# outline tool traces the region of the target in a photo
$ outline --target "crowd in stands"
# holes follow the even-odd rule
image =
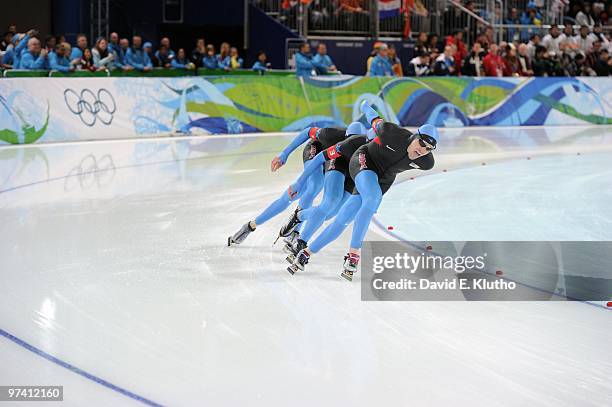
[[[11,25],[4,34],[0,43],[0,69],[39,70],[51,70],[63,72],[72,72],[76,70],[94,71],[112,70],[116,69],[125,71],[136,70],[145,72],[157,68],[193,70],[199,68],[230,70],[243,68],[244,63],[236,47],[232,47],[226,42],[222,43],[218,53],[213,44],[206,44],[203,38],[197,39],[194,49],[188,54],[184,48],[180,48],[175,52],[171,46],[170,39],[166,37],[162,38],[156,51],[151,42],[143,42],[141,35],[134,35],[130,41],[126,38],[121,38],[114,31],[108,38],[98,38],[90,49],[88,37],[84,34],[77,35],[75,46],[67,42],[63,35],[49,36],[43,39],[36,30],[32,29],[24,33],[17,33],[17,26]],[[252,69],[260,73],[269,69],[265,53],[260,52]]]

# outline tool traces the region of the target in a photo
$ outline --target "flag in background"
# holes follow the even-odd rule
[[[383,19],[387,18],[394,17],[400,14],[400,9],[402,4],[402,0],[378,0],[379,14],[380,18]]]

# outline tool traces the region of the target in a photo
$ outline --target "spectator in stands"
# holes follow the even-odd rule
[[[115,54],[115,67],[124,71],[129,71],[135,69],[129,65],[126,58],[127,52],[129,49],[129,40],[126,38],[122,38],[119,42],[119,48]]]
[[[553,76],[552,64],[546,47],[540,45],[536,47],[535,56],[533,63],[534,76],[539,77]]]
[[[163,37],[160,42],[160,48],[157,52],[156,50],[155,56],[160,60],[160,64],[164,67],[166,67],[166,59],[169,68],[170,64],[170,63],[172,59],[176,56],[175,52],[171,49],[169,37]],[[162,47],[166,47],[167,58],[163,58],[159,55],[162,48]]]
[[[560,38],[559,45],[561,51],[562,49],[562,58],[567,59],[567,57],[571,57],[573,59],[578,48],[574,38],[574,31],[573,27],[571,23],[566,23],[562,32],[559,37]]]
[[[434,63],[434,75],[439,76],[443,76],[456,75],[457,71],[455,63],[453,45],[448,45],[444,47],[444,52],[437,57]]]
[[[408,76],[414,76],[418,77],[430,75],[431,71],[430,68],[430,55],[424,50],[420,55],[413,58],[409,63],[407,72]]]
[[[74,71],[75,67],[71,62],[69,58],[71,50],[70,43],[64,42],[56,45],[56,49],[48,54],[48,63],[49,69],[62,72],[69,72]]]
[[[456,30],[453,35],[449,35],[446,39],[446,45],[455,45],[457,50],[454,54],[455,66],[457,71],[460,71],[462,62],[468,55],[467,49],[463,40],[463,32],[460,30]]]
[[[31,29],[27,33],[23,34],[15,34],[12,39],[13,43],[13,48],[4,55],[3,60],[3,64],[10,65],[15,69],[20,69],[20,61],[23,54],[27,52],[28,43],[29,39],[38,35],[38,31]]]
[[[603,29],[601,21],[600,23],[596,23],[593,29],[593,32],[589,34],[589,37],[594,41],[599,41],[601,42],[603,47],[607,49],[609,53],[611,45],[610,42],[606,36],[603,32]]]
[[[217,64],[219,68],[225,69],[229,69],[230,67],[230,47],[229,43],[225,42],[223,42],[220,47],[220,51],[218,55],[217,56]]]
[[[378,49],[377,54],[372,60],[370,70],[370,76],[394,76],[394,72],[390,60],[389,61],[388,46],[385,44],[381,44]]]
[[[465,59],[463,63],[462,70],[462,74],[468,76],[473,76],[477,77],[484,76],[484,71],[483,60],[485,56],[485,52],[482,48],[482,46],[479,42],[475,42],[472,47],[472,51]]]
[[[527,49],[529,58],[533,61],[535,57],[535,51],[537,46],[540,45],[541,40],[539,35],[535,34],[536,35],[532,35],[528,43],[527,44]]]
[[[214,45],[210,44],[207,47],[207,52],[206,54],[202,60],[202,65],[204,68],[211,69],[215,69],[219,68],[217,55],[215,53],[215,49]]]
[[[429,50],[432,55],[432,58],[434,58],[434,54],[437,58],[437,54],[441,53],[443,49],[441,47],[440,49],[439,37],[437,34],[433,33],[429,35],[428,40]]]
[[[506,52],[503,58],[503,76],[512,77],[520,76],[520,65],[516,53],[516,48],[513,43],[509,43],[506,47]]]
[[[471,15],[467,13],[461,13],[461,27],[463,27],[464,32],[467,33],[468,42],[473,42],[477,36],[478,33],[481,28],[481,23],[475,18]],[[465,3],[466,10],[467,9],[474,14],[480,16],[479,12],[476,8],[475,2],[470,0]]]
[[[57,43],[57,41],[55,37],[50,35],[46,37],[45,38],[45,47],[48,53],[48,54],[54,51],[56,47]]]
[[[13,35],[17,34],[17,28],[15,24],[10,24],[7,29],[7,31],[12,33]]]
[[[414,50],[414,55],[417,56],[423,55],[425,53],[432,53],[427,41],[428,37],[428,36],[426,32],[420,32],[415,43]]]
[[[108,44],[106,38],[101,37],[96,40],[96,44],[92,50],[93,59],[93,63],[96,69],[102,70],[107,69],[112,69],[115,56],[115,54],[109,52]]]
[[[253,66],[252,65],[252,70],[257,72],[262,75],[266,72],[270,65],[271,64],[267,63],[267,59],[266,55],[264,51],[260,51],[257,56],[257,59]]]
[[[542,40],[542,45],[546,48],[549,55],[554,56],[559,55],[559,44],[561,40],[560,35],[559,29],[556,25],[550,26],[549,32]]]
[[[317,48],[317,52],[312,61],[315,67],[317,74],[325,74],[328,72],[333,72],[337,71],[337,70],[332,60],[327,53],[327,49],[325,43],[319,43]]]
[[[184,48],[180,48],[177,53],[175,59],[174,57],[171,61],[171,67],[173,68],[177,68],[191,70],[195,69],[195,64],[191,62],[190,61],[187,57]]]
[[[509,14],[508,18],[505,20],[505,24],[512,25],[518,25],[522,24],[520,16],[517,8],[512,7]],[[506,39],[509,42],[518,42],[522,39],[518,28],[512,27],[508,27]]]
[[[591,7],[591,3],[585,1],[582,8],[576,15],[576,24],[583,26],[583,25],[592,28],[595,24]]]
[[[172,62],[174,59],[174,55],[170,55],[170,51],[166,45],[160,45],[160,49],[154,53],[152,60],[153,65],[156,66],[167,69],[172,67]],[[150,56],[151,58],[152,46],[150,43],[145,43],[145,48]],[[147,47],[148,44],[151,47]],[[151,50],[149,53],[149,49]],[[156,60],[155,62],[153,58]]]
[[[33,37],[28,40],[27,45],[27,51],[23,52],[20,60],[19,69],[28,70],[38,70],[46,68],[46,59],[47,53],[46,49],[41,49],[41,42],[37,37]]]
[[[153,67],[150,59],[147,53],[143,50],[142,45],[142,38],[139,34],[132,37],[132,45],[127,51],[125,57],[127,64],[133,67],[134,69],[146,72],[150,71]]]
[[[533,76],[533,72],[532,68],[531,59],[528,54],[528,46],[522,42],[518,47],[518,60],[520,67],[520,71],[522,76]]]
[[[366,65],[366,76],[370,76],[371,62],[372,64],[373,59],[377,56],[379,48],[383,43],[381,42],[376,42],[373,44],[373,48],[367,60]]]
[[[588,26],[584,25],[580,27],[579,34],[575,36],[573,40],[576,45],[576,49],[580,51],[586,55],[587,53],[591,52],[592,48],[593,48],[594,38],[589,35],[589,31]]]
[[[87,47],[88,42],[87,39],[86,35],[82,33],[77,35],[76,43],[77,41],[76,47],[73,47],[71,53],[70,59],[73,60],[78,59],[80,60],[83,56],[83,52]]]
[[[498,45],[494,43],[489,46],[489,52],[483,60],[484,67],[486,76],[497,77],[503,76],[503,71],[504,63],[502,59],[498,54]]]
[[[312,58],[310,54],[310,45],[307,43],[302,43],[299,48],[299,52],[295,54],[296,68],[296,74],[299,78],[300,76],[305,77],[312,76],[315,67],[313,63]]]
[[[597,74],[597,76],[609,76],[612,72],[612,71],[609,59],[609,54],[607,49],[602,49],[600,53],[599,52],[599,57],[593,67],[594,70]]]
[[[79,64],[77,65],[77,69],[82,70],[86,70],[91,72],[95,72],[97,70],[101,70],[106,69],[102,67],[98,69],[96,67],[94,64],[93,55],[90,49],[89,48],[85,48],[82,52],[82,57]]]
[[[238,49],[235,47],[231,47],[230,50],[230,63],[229,68],[232,69],[241,69],[243,66],[243,59],[239,56]]]
[[[398,76],[399,77],[403,76],[403,70],[401,61],[398,56],[397,53],[395,46],[391,43],[389,46],[388,56],[390,64],[391,62],[393,73],[394,71],[394,76]]]
[[[367,21],[368,13],[365,9],[365,0],[339,0],[336,12],[340,19],[343,28],[361,29],[366,28],[368,24]]]
[[[12,42],[13,34],[13,33],[8,31],[4,33],[2,42],[0,44],[0,51],[5,52],[11,43]]]
[[[153,67],[153,68],[157,68],[164,67],[161,63],[159,58],[156,56],[160,54],[154,52],[153,50],[153,46],[151,42],[145,42],[143,45],[143,49],[144,51],[148,56],[150,60]]]
[[[112,54],[119,51],[120,47],[119,40],[119,36],[117,32],[113,32],[110,34],[109,41],[107,46],[108,48],[108,52]]]
[[[203,65],[202,61],[206,54],[206,49],[205,42],[204,38],[198,38],[196,42],[196,47],[192,50],[190,59],[193,64],[198,68],[202,67]]]

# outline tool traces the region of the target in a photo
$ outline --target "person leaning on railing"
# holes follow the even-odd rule
[[[48,65],[49,69],[62,72],[71,72],[75,70],[75,65],[70,61],[69,56],[71,52],[71,47],[69,43],[65,42],[56,45],[55,51],[48,53]]]
[[[196,68],[194,63],[193,63],[189,61],[191,60],[187,59],[186,54],[184,48],[180,48],[177,53],[175,59],[174,57],[171,61],[171,67],[177,69],[183,69],[192,70]]]
[[[109,51],[108,44],[106,38],[101,37],[96,40],[95,48],[92,49],[93,63],[96,69],[112,69],[114,65],[115,54]]]
[[[267,62],[267,58],[265,53],[264,51],[260,51],[257,56],[257,60],[256,61],[253,65],[251,69],[256,72],[262,75],[267,71],[271,64]]]
[[[243,66],[243,59],[239,57],[238,49],[235,47],[231,47],[229,57],[229,69],[241,69]]]
[[[307,43],[302,43],[299,48],[299,52],[295,54],[296,68],[296,76],[300,77],[307,77],[312,76],[315,66],[313,63],[312,58],[310,54],[310,45]]]
[[[325,43],[320,43],[317,47],[317,51],[316,55],[312,58],[312,62],[318,74],[325,74],[328,72],[333,72],[337,71],[337,69],[333,62],[331,58],[327,53],[327,49]]]
[[[132,46],[127,50],[126,55],[126,60],[127,64],[131,66],[137,70],[146,72],[152,70],[153,66],[149,57],[142,47],[142,37],[139,35],[134,35],[132,41]]]
[[[47,53],[46,49],[41,49],[41,42],[37,37],[33,37],[29,39],[27,44],[28,50],[22,53],[19,65],[19,69],[26,70],[40,70],[46,68],[47,60]]]
[[[214,45],[210,44],[206,47],[207,51],[206,54],[203,58],[202,60],[202,64],[203,68],[212,69],[218,69],[219,67],[217,56],[215,54],[215,49]]]
[[[127,52],[129,48],[129,41],[126,37],[119,40],[119,47],[115,53],[114,51],[115,59],[114,64],[116,68],[125,71],[129,71],[135,69],[128,64],[126,57]]]

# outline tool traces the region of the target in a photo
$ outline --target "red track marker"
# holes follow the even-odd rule
[[[431,251],[432,250],[432,246],[430,245],[429,244],[426,248],[427,251]]]
[[[612,301],[608,302],[607,303],[607,307],[612,307]]]
[[[497,270],[496,273],[497,276],[499,276],[503,275],[503,271],[501,270]]]
[[[394,230],[394,227],[392,226],[388,226],[387,229],[390,230]]]

